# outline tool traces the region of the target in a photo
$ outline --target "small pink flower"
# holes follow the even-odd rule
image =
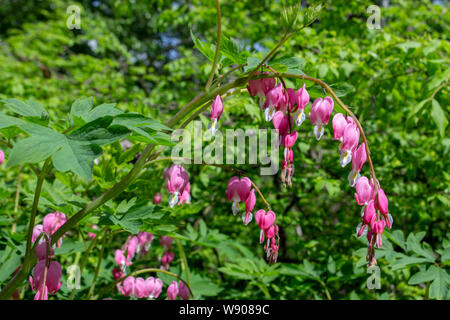
[[[112,273],[115,280],[118,280],[125,276],[125,275],[122,270],[121,270],[117,268],[113,268]]]
[[[190,192],[190,183],[188,182],[183,190],[179,199],[178,205],[184,204],[186,203],[190,203],[191,199]]]
[[[257,223],[261,230],[265,230],[269,228],[274,223],[276,219],[276,214],[272,211],[266,211],[262,209],[261,209],[257,211],[255,215],[255,219]]]
[[[169,300],[175,300],[179,292],[178,285],[179,284],[175,281],[173,281],[169,286],[167,290],[167,295]]]
[[[347,125],[347,121],[345,116],[341,113],[337,113],[333,118],[332,122],[334,133],[334,139],[337,140],[342,141],[345,128]]]
[[[123,272],[125,271],[126,267],[132,264],[131,259],[132,258],[126,258],[123,251],[119,249],[118,248],[115,252],[115,260],[116,262],[120,267]]]
[[[356,188],[355,198],[357,202],[357,204],[362,206],[363,205],[367,204],[373,197],[374,190],[373,189],[373,185],[369,182],[368,178],[363,176],[357,180],[355,190]]]
[[[144,254],[148,252],[151,246],[151,244],[153,240],[153,234],[146,232],[140,231],[138,234],[137,239],[138,237],[139,243],[140,251]]]
[[[179,296],[184,300],[188,300],[190,296],[190,292],[188,288],[183,281],[179,281]]]
[[[372,201],[371,199],[365,208],[363,216],[362,223],[359,224],[357,228],[357,236],[360,237],[367,231],[366,227],[372,224],[376,218],[376,212],[373,199]]]
[[[0,165],[4,162],[5,156],[4,152],[2,152],[4,151],[0,149]]]
[[[49,267],[48,265],[45,285],[44,282],[44,277],[46,262],[46,260],[40,260],[36,265],[33,270],[33,276],[29,278],[30,284],[33,291],[37,291],[35,298],[35,300],[40,300],[42,295],[45,300],[47,300],[47,294],[55,294],[59,289],[62,283],[61,281],[62,271],[61,267],[59,263],[55,261],[50,262]]]
[[[160,239],[160,245],[164,247],[169,250],[173,248],[172,247],[173,238],[168,236],[162,236]]]
[[[271,226],[264,230],[265,235],[268,239],[272,239],[275,235],[278,230],[278,227],[275,225],[271,225]]]
[[[248,225],[252,220],[253,216],[252,212],[256,202],[255,190],[253,189],[252,189],[249,194],[245,202],[245,206],[246,210],[245,209],[245,214],[242,215],[242,218],[244,225]]]
[[[251,97],[258,96],[259,98],[259,104],[261,108],[263,107],[266,94],[272,89],[276,86],[276,82],[274,78],[264,78],[262,79],[258,79],[249,81],[247,88],[249,93]],[[264,74],[268,74],[270,72],[264,72]]]
[[[291,112],[295,112],[294,117],[296,125],[299,126],[303,123],[306,117],[304,111],[305,107],[309,104],[310,98],[309,94],[306,89],[305,84],[303,84],[302,88],[299,89],[296,93],[296,103],[298,110],[297,109],[291,110]]]
[[[352,169],[348,177],[348,180],[351,187],[354,187],[356,183],[360,176],[360,171],[362,167],[366,161],[367,156],[365,147],[365,143],[362,143],[359,148],[354,151],[352,155]]]
[[[291,126],[292,124],[292,118],[288,117],[290,116],[281,111],[277,111],[274,115],[272,120],[274,128],[275,128],[278,133],[280,138],[284,136],[289,132],[290,128],[289,119],[291,120]]]
[[[187,172],[183,166],[174,164],[171,167],[168,172],[169,176],[168,186],[168,190],[170,194],[169,201],[169,206],[172,208],[177,202],[178,204],[179,197],[189,182],[189,176]]]
[[[218,122],[220,118],[223,111],[223,103],[220,95],[217,95],[216,98],[211,107],[211,117],[210,130],[212,135],[214,136],[218,129]]]
[[[92,232],[88,232],[88,236],[91,240],[95,239],[97,235],[96,234]],[[98,230],[98,226],[96,225],[92,225],[92,229],[94,230]]]
[[[287,148],[292,148],[296,141],[298,137],[298,132],[296,131],[292,131],[291,133],[287,134],[284,136],[282,142],[284,147],[285,146]]]
[[[340,162],[342,167],[345,167],[352,159],[352,155],[358,145],[359,141],[360,133],[358,128],[355,123],[349,122],[344,130],[343,139],[342,144],[340,150]]]
[[[386,222],[387,227],[390,229],[392,228],[393,220],[392,216],[389,212],[388,207],[388,200],[383,189],[379,188],[378,191],[377,197],[378,203],[377,201],[377,206],[381,213],[384,217]]]
[[[173,261],[174,257],[174,252],[172,251],[165,251],[161,259],[162,268],[163,268],[166,270],[170,269],[169,268],[170,263]]]
[[[40,235],[40,234],[44,232],[44,228],[42,224],[37,224],[33,229],[32,238],[32,242],[34,243]],[[42,236],[39,241],[39,243],[43,242],[44,240],[44,238]]]
[[[320,140],[323,135],[324,131],[324,127],[323,126],[328,124],[330,116],[333,110],[334,106],[334,101],[329,97],[325,97],[324,99],[320,98],[316,99],[313,104],[311,109],[310,118],[311,124],[314,125],[314,132],[317,140]]]
[[[42,240],[44,241],[40,242],[36,245],[35,252],[39,261],[41,260],[45,260],[47,257],[47,242],[46,240]],[[48,258],[53,258],[54,255],[54,251],[52,247],[50,247],[49,254]]]
[[[137,277],[135,280],[134,293],[135,294],[137,298],[143,298],[148,296],[147,291],[146,284],[144,279],[140,277]]]
[[[373,229],[376,235],[376,246],[379,248],[381,248],[382,244],[382,234],[386,225],[386,222],[383,220],[379,220],[373,224]]]
[[[136,280],[133,276],[129,276],[123,281],[122,292],[123,295],[126,296],[134,297],[135,295],[135,284]]]
[[[162,200],[162,196],[161,193],[157,192],[157,194],[156,192],[153,199],[153,203],[156,204],[160,204]]]
[[[137,252],[138,254],[140,249],[139,244],[139,240],[137,236],[134,236],[130,238],[126,245],[126,249],[128,253],[127,256],[130,260],[134,257]]]
[[[66,221],[67,220],[65,214],[57,211],[56,212],[47,214],[44,218],[43,221],[43,230],[50,235],[51,235],[59,229]],[[58,248],[61,244],[60,240],[58,241]]]
[[[158,298],[162,290],[163,284],[162,280],[158,278],[156,278],[155,281],[153,294],[153,298]]]
[[[235,176],[231,178],[229,182],[227,187],[226,194],[227,200],[233,202],[232,209],[233,214],[236,215],[239,211],[239,202],[243,202],[246,201],[250,193],[251,186],[252,186],[251,182],[249,178],[245,177],[241,179]]]
[[[266,100],[264,104],[265,113],[265,117],[266,121],[270,121],[272,120],[276,110],[280,110],[284,111],[286,107],[286,103],[287,103],[285,94],[283,91],[282,85],[280,82],[278,85],[269,91],[266,95]]]

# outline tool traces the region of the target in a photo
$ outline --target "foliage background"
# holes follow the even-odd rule
[[[259,230],[254,223],[245,228],[238,217],[234,217],[225,196],[226,184],[233,173],[219,168],[200,166],[186,166],[191,178],[192,204],[171,210],[157,206],[152,212],[160,213],[142,220],[139,228],[159,235],[169,234],[180,239],[187,254],[195,297],[221,299],[403,299],[448,298],[450,252],[449,223],[449,146],[448,130],[449,28],[450,16],[446,2],[398,0],[381,9],[383,30],[369,30],[366,25],[368,6],[382,1],[327,1],[319,20],[290,39],[275,57],[291,56],[303,59],[302,72],[328,82],[358,116],[367,134],[377,175],[389,198],[394,225],[384,240],[384,248],[376,252],[381,270],[381,290],[366,289],[365,242],[353,236],[359,220],[359,211],[346,178],[349,169],[339,167],[337,147],[329,127],[318,144],[307,121],[300,129],[300,142],[296,146],[295,171],[292,189],[282,188],[279,176],[261,178],[257,167],[246,167],[249,176],[260,188],[277,214],[282,240],[278,263],[272,267],[265,264],[263,248],[258,244]],[[71,31],[66,26],[68,2],[58,0],[46,1],[5,0],[0,7],[0,98],[34,99],[46,107],[56,128],[65,128],[71,104],[78,98],[94,96],[95,105],[114,101],[122,111],[139,112],[163,122],[203,90],[212,64],[193,46],[190,30],[201,40],[216,43],[216,8],[210,1],[118,1],[114,0],[80,1],[82,29]],[[18,207],[14,210],[19,166],[7,168],[3,165],[0,171],[0,285],[5,285],[23,257],[26,230],[36,179],[28,166],[22,168]],[[85,203],[110,187],[131,168],[133,155],[123,155],[119,143],[107,147],[99,165],[95,166],[92,181],[83,181],[71,173],[54,173],[47,178],[39,208],[41,216],[58,208],[69,216],[79,209],[73,202]],[[279,19],[282,4],[278,1],[239,1],[225,0],[221,2],[223,32],[259,58],[276,44],[283,35]],[[129,200],[151,201],[155,192],[162,191],[164,207],[168,196],[162,175],[165,164],[159,163],[150,168],[122,194],[85,220],[66,239],[56,257],[64,269],[78,261],[85,249],[82,238],[103,215],[121,213]],[[267,127],[255,102],[243,93],[225,100],[221,126],[231,128]],[[97,288],[112,283],[113,253],[125,240],[129,233],[116,226],[103,256]],[[100,249],[96,248],[90,255],[83,275],[82,290],[77,291],[75,298],[85,298],[91,283]],[[160,246],[155,241],[150,255],[132,267],[159,267]],[[55,299],[68,299],[70,291],[64,284]],[[176,255],[171,271],[185,275],[179,268],[180,251]],[[321,91],[307,83],[312,99],[321,96]],[[122,298],[114,289],[98,297]],[[20,293],[27,299],[34,297],[29,287]],[[145,144],[134,141],[134,151],[142,150]],[[209,113],[199,116],[206,127]],[[299,87],[301,82],[288,81],[289,85]],[[7,160],[10,149],[4,148]],[[172,279],[162,278],[167,285]],[[368,175],[367,164],[362,172]],[[264,205],[258,200],[256,208]]]

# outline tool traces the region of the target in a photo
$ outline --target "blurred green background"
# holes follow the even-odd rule
[[[377,176],[389,199],[389,208],[394,220],[393,229],[385,234],[383,248],[376,251],[381,272],[381,289],[369,290],[366,286],[366,241],[355,238],[355,229],[360,220],[360,212],[347,181],[348,168],[340,168],[337,142],[333,141],[331,124],[319,144],[315,139],[308,120],[299,128],[300,138],[295,147],[295,170],[292,189],[281,186],[280,175],[260,178],[257,166],[240,166],[259,187],[277,214],[281,243],[278,263],[272,266],[265,264],[263,248],[258,243],[259,229],[254,222],[244,228],[240,216],[232,216],[231,205],[225,198],[225,189],[232,172],[218,168],[192,165],[186,166],[191,178],[192,204],[179,207],[170,214],[177,218],[143,221],[141,228],[159,235],[170,234],[182,240],[188,259],[195,297],[203,299],[448,299],[450,253],[449,222],[449,147],[448,127],[449,95],[449,31],[450,15],[447,1],[367,1],[327,0],[319,20],[287,41],[275,57],[289,56],[302,59],[301,72],[327,82],[358,116],[368,137]],[[194,46],[190,33],[209,44],[216,41],[216,9],[213,1],[200,0],[180,1],[126,1],[102,0],[77,2],[5,0],[0,3],[0,98],[34,99],[46,107],[56,127],[64,127],[71,105],[77,98],[94,96],[96,105],[112,101],[121,110],[139,112],[163,122],[203,90],[212,65]],[[4,285],[19,263],[36,180],[29,168],[23,167],[19,206],[13,210],[19,169],[2,167],[0,171],[0,256],[0,285]],[[222,0],[222,31],[257,58],[278,44],[283,32],[280,22],[283,1],[242,1]],[[69,202],[75,193],[78,201],[92,199],[118,181],[133,165],[120,158],[120,145],[106,147],[102,162],[94,168],[93,182],[80,181],[70,173],[57,173],[47,179],[40,207],[42,213],[58,208],[69,216],[79,208]],[[164,207],[168,202],[161,171],[170,164],[159,163],[149,169],[117,199],[81,223],[65,241],[67,247],[57,256],[64,270],[84,252],[78,241],[106,210],[115,210],[124,199],[152,200],[154,193],[162,190]],[[221,128],[269,128],[255,101],[244,93],[225,99]],[[106,249],[98,282],[106,285],[112,282],[113,255],[130,233],[115,233]],[[94,250],[89,258],[80,290],[75,297],[81,299],[87,294],[100,250]],[[66,25],[68,7],[72,3],[81,7],[81,30],[69,30]],[[367,7],[374,4],[380,6],[382,29],[367,28]],[[152,254],[132,267],[157,266],[162,249],[155,243]],[[322,91],[307,82],[312,100],[322,95]],[[71,292],[64,284],[55,299],[67,299]],[[181,273],[178,249],[171,271]],[[113,289],[102,297],[122,298]],[[33,298],[31,290],[26,285],[23,298]],[[204,112],[199,118],[207,125],[210,113]],[[299,88],[302,81],[288,81],[288,86]],[[134,151],[142,150],[144,145],[136,142]],[[255,210],[264,207],[259,198]],[[370,174],[365,164],[362,174]]]

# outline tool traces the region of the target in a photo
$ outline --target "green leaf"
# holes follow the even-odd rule
[[[427,282],[432,280],[435,279],[436,275],[436,269],[438,269],[434,266],[430,266],[429,270],[424,270],[420,271],[412,276],[409,280],[408,283],[410,285],[414,285]]]
[[[447,272],[446,270],[439,268],[435,268],[434,275],[434,279],[430,286],[429,291],[429,297],[433,299],[439,299],[439,300],[443,299],[447,297],[448,288],[448,284],[450,281],[450,277]]]
[[[127,136],[130,132],[123,127],[109,126],[112,121],[112,117],[103,117],[87,124],[66,136],[51,129],[33,124],[26,124],[20,126],[32,136],[22,140],[15,144],[11,152],[8,163],[8,167],[23,163],[37,163],[51,156],[53,157],[53,163],[56,169],[63,172],[70,170],[84,179],[89,179],[92,174],[93,162],[102,152],[100,145],[104,145],[118,140]]]
[[[0,100],[1,102],[5,103],[5,106],[14,112],[22,116],[27,117],[48,117],[47,111],[37,102],[32,101],[28,100],[24,102],[20,100],[12,98],[13,99],[6,99]]]
[[[194,43],[194,47],[198,49],[206,58],[212,62],[214,61],[215,53],[215,48],[213,51],[211,44],[206,43],[201,41],[197,38],[196,38],[191,29],[190,34],[191,32],[191,37]]]
[[[83,118],[87,116],[89,112],[92,108],[94,103],[93,97],[89,97],[87,98],[83,98],[75,100],[71,108],[71,115],[79,118]]]
[[[392,270],[396,270],[401,269],[411,264],[415,264],[428,263],[433,262],[429,259],[414,257],[405,256],[400,259],[397,260],[393,263],[391,265]]]
[[[401,48],[406,53],[409,49],[413,49],[416,48],[421,47],[421,43],[416,41],[407,41],[399,44],[397,44],[397,47]]]
[[[1,257],[2,263],[0,266],[0,283],[4,281],[19,267],[21,260],[20,256],[13,252],[14,253],[10,254],[8,258],[3,256]]]
[[[441,137],[444,137],[446,128],[448,123],[446,116],[437,100],[433,99],[432,101],[432,105],[431,116],[434,121],[436,124],[439,130]]]
[[[236,64],[241,65],[239,64],[243,64],[247,61],[247,57],[251,54],[248,52],[243,50],[241,46],[234,40],[227,37],[226,35],[222,34],[221,40],[220,51],[222,54]]]

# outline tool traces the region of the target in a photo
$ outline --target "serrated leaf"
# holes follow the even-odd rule
[[[450,277],[448,274],[446,270],[440,268],[436,268],[436,270],[434,273],[435,276],[433,281],[430,286],[429,291],[429,297],[432,299],[436,299],[440,300],[446,298],[448,290],[448,284],[450,281]]]
[[[412,276],[409,280],[408,283],[410,285],[414,285],[427,282],[433,280],[435,277],[436,267],[434,266],[430,266],[429,270],[424,270],[420,271]]]
[[[28,100],[24,102],[18,99],[13,98],[11,99],[4,99],[0,100],[0,101],[4,103],[7,108],[16,113],[22,116],[27,117],[35,117],[48,116],[48,114],[44,107],[37,102]]]
[[[212,62],[214,61],[215,53],[215,48],[214,51],[211,47],[211,44],[209,44],[205,42],[200,41],[193,33],[191,29],[190,34],[191,32],[191,37],[194,43],[194,47],[198,49],[206,58]]]

